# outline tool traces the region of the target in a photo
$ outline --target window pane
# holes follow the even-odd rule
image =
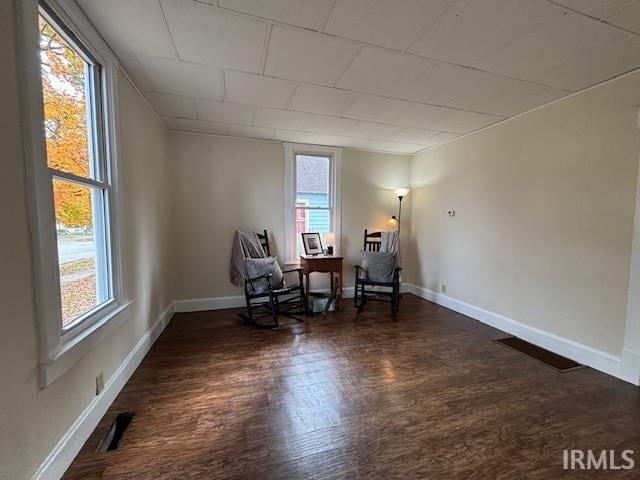
[[[326,238],[326,234],[331,231],[331,219],[329,210],[310,210],[302,208],[296,208],[296,233],[297,243],[296,241],[298,255],[304,253],[304,248],[300,234],[305,232],[320,233],[323,248],[327,247]]]
[[[88,79],[91,67],[83,58],[63,37],[55,28],[42,17],[39,17],[42,83],[44,106],[44,120],[48,167],[84,177],[95,177],[90,146],[90,91]]]
[[[57,235],[58,259],[59,264],[62,312],[62,327],[68,326],[76,319],[110,298],[109,275],[106,266],[106,254],[104,214],[104,192],[99,189],[62,181],[54,180],[54,199]]]
[[[329,187],[329,181],[330,159],[326,157],[301,155],[296,155],[296,203],[303,203],[309,207],[328,207],[330,190]]]

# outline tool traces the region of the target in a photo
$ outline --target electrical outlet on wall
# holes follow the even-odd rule
[[[445,284],[441,284],[441,293],[446,294],[447,292],[447,285]]]
[[[96,395],[100,394],[104,388],[104,379],[103,372],[101,371],[95,380],[96,380]]]

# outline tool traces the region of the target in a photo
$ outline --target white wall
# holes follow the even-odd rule
[[[412,166],[413,195],[412,242],[418,267],[414,280],[421,286],[439,293],[442,284],[446,284],[448,296],[619,357],[623,346],[639,145],[635,106],[640,105],[640,74],[633,74],[428,151],[415,157]],[[448,208],[456,209],[456,217],[447,217]]]
[[[240,295],[242,291],[228,281],[228,269],[233,233],[236,229],[251,231],[269,230],[274,254],[282,249],[284,230],[284,150],[281,143],[265,142],[182,133],[171,133],[171,156],[175,164],[176,175],[173,181],[176,217],[175,224],[176,246],[176,299],[190,299]],[[397,212],[397,201],[391,189],[409,183],[410,156],[344,150],[342,180],[342,246],[345,257],[345,285],[352,285],[352,266],[358,262],[364,228],[385,228],[387,219]],[[409,211],[410,202],[406,202],[406,211]]]
[[[3,225],[0,246],[0,377],[0,478],[15,480],[30,478],[66,431],[95,396],[95,376],[103,370],[106,382],[133,347],[170,302],[168,260],[170,256],[170,200],[168,194],[167,132],[124,77],[119,78],[122,150],[121,155],[123,204],[124,276],[125,285],[135,302],[124,323],[66,373],[46,389],[39,389],[38,340],[34,310],[34,297],[25,183],[25,161],[23,157],[15,45],[14,2],[0,2],[0,40],[3,46],[0,50],[0,143],[2,147],[2,174],[0,178],[0,215]]]

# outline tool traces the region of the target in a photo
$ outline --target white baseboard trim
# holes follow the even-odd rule
[[[404,290],[422,298],[460,313],[546,349],[635,385],[640,385],[640,356],[639,352],[625,351],[621,358],[608,353],[537,328],[524,324],[512,319],[458,300],[446,295],[432,291],[416,285],[404,284]]]
[[[174,303],[176,313],[216,310],[245,307],[245,299],[244,295],[231,296],[215,297],[177,300]],[[344,292],[345,298],[353,298],[354,292],[354,287],[345,287]],[[319,289],[318,292],[323,293],[328,293],[330,289]]]
[[[35,480],[48,480],[61,478],[110,406],[169,322],[174,314],[174,304],[172,303],[160,315],[154,324],[143,336],[123,361],[105,385],[104,390],[92,400],[63,436],[32,477]]]

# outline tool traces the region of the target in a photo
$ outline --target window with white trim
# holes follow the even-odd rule
[[[286,221],[285,246],[287,263],[298,262],[300,254],[304,252],[300,234],[307,232],[320,233],[323,247],[327,247],[327,234],[331,232],[335,234],[336,242],[336,252],[339,251],[340,215],[340,193],[341,149],[337,148],[306,145],[285,144],[285,217]]]
[[[47,385],[59,375],[79,357],[81,341],[97,332],[126,307],[123,300],[116,232],[115,158],[116,154],[115,129],[116,110],[115,88],[118,65],[116,58],[75,3],[60,0],[22,1],[22,11],[25,84],[24,88],[26,115],[29,121],[25,140],[31,184],[38,302],[38,318],[40,323],[43,373],[43,384]]]

